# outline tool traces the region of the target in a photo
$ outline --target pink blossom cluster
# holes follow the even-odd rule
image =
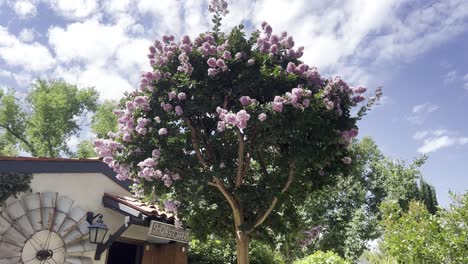
[[[93,142],[96,152],[100,157],[110,157],[114,155],[118,150],[122,149],[122,144],[119,143],[115,141],[106,139],[97,139],[93,141]]]
[[[137,165],[139,168],[138,176],[147,180],[147,181],[151,181],[155,179],[161,180],[167,187],[171,186],[173,182],[182,179],[178,173],[173,173],[168,170],[161,171],[157,169],[158,161],[160,154],[159,150],[153,150],[152,157],[146,159],[138,163]]]
[[[367,103],[367,107],[370,107],[376,103],[378,103],[380,100],[383,94],[382,89],[380,86],[379,88],[377,88],[375,92],[375,96],[370,97]]]
[[[323,101],[327,110],[332,111],[330,110],[335,110],[338,116],[342,115],[343,111],[341,108],[341,100],[339,94],[343,94],[349,96],[353,94],[353,90],[349,87],[347,83],[341,79],[341,77],[337,76],[332,79],[330,79],[328,85],[324,88],[323,97]]]
[[[289,74],[295,74],[301,77],[305,80],[307,84],[313,87],[313,86],[320,87],[323,83],[323,81],[316,67],[309,67],[306,63],[302,63],[298,65],[292,62],[289,62],[286,69],[286,73]]]
[[[300,85],[297,87],[292,89],[291,92],[287,92],[284,96],[275,96],[273,102],[271,102],[272,110],[278,112],[282,112],[284,105],[291,105],[297,109],[303,109],[309,107],[310,103],[310,99],[313,94],[311,90],[305,89]]]
[[[342,137],[346,144],[350,144],[353,138],[355,138],[358,134],[358,130],[353,128],[353,129],[348,130],[341,133],[341,137]]]
[[[179,105],[175,105],[175,108],[171,103],[161,102],[160,105],[162,109],[166,112],[171,112],[174,108],[175,114],[179,116],[183,114],[183,110],[181,106]],[[177,103],[174,101],[178,100],[180,104],[184,99],[185,101],[187,97],[185,93],[183,92],[178,93],[174,91],[170,91],[172,92],[168,92],[168,96],[169,102]],[[159,123],[159,122],[157,119],[156,121]],[[160,118],[158,117],[157,117],[158,119]]]
[[[173,214],[177,215],[178,209],[179,204],[180,206],[180,202],[172,200],[167,200],[162,204],[164,204],[164,208],[165,212],[169,213],[173,213]]]
[[[118,127],[119,131],[117,135],[122,135],[122,139],[126,142],[131,142],[133,130],[140,134],[144,135],[148,132],[146,127],[149,122],[149,119],[140,118],[137,120],[137,124],[135,127],[134,116],[134,112],[139,109],[140,109],[146,112],[149,111],[149,96],[137,96],[131,101],[127,101],[124,110],[114,110],[114,114],[118,117]]]
[[[296,51],[293,48],[295,44],[292,36],[288,36],[287,32],[283,32],[280,36],[272,34],[272,28],[267,22],[263,22],[261,25],[263,33],[261,37],[257,41],[257,46],[260,52],[269,54],[271,58],[276,55],[280,55],[284,58],[291,59],[297,59],[303,56],[304,47],[299,47]]]
[[[222,0],[211,0],[209,7],[209,12],[219,15],[227,15],[229,12],[228,8],[228,4],[226,1]]]
[[[218,123],[218,129],[219,131],[223,131],[227,128],[231,128],[235,126],[236,126],[241,129],[245,129],[247,127],[247,123],[250,118],[250,114],[248,114],[246,110],[242,109],[236,113],[227,110],[220,107],[217,107],[216,111],[220,120]]]
[[[227,71],[228,69],[226,61],[232,59],[231,52],[228,50],[229,46],[228,39],[221,45],[216,47],[216,46],[208,42],[204,42],[201,47],[198,48],[204,56],[215,55],[217,56],[208,58],[207,63],[209,67],[208,71],[208,75],[211,76],[217,75],[216,74],[221,71]],[[211,40],[212,36],[209,35]]]
[[[311,230],[304,231],[305,238],[300,242],[300,246],[303,247],[305,247],[309,245],[317,238],[318,238],[323,231],[323,227],[319,225],[315,227],[310,229]]]
[[[115,161],[113,157],[117,155],[117,152],[123,148],[122,144],[112,140],[102,139],[95,139],[93,143],[95,150],[99,156],[103,157],[103,162],[107,164],[110,167],[117,173],[116,177],[120,180],[124,180],[128,179],[129,175],[129,171],[128,167],[120,164]]]

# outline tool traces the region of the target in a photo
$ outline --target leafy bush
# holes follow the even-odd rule
[[[300,260],[294,262],[294,264],[351,264],[351,263],[345,260],[338,255],[334,253],[331,251],[324,252],[320,251],[318,251],[313,254]]]
[[[32,174],[21,174],[10,172],[0,172],[0,206],[2,206],[7,199],[11,196],[15,196],[19,193],[24,192],[30,190],[30,183],[32,178]]]

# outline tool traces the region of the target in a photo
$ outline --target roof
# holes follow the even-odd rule
[[[128,191],[131,184],[130,180],[121,181],[116,178],[116,173],[107,165],[99,159],[83,159],[61,158],[39,157],[12,157],[0,156],[0,172],[34,173],[100,173],[106,176],[119,185]]]
[[[116,209],[121,212],[128,215],[137,216],[133,210],[135,210],[151,220],[163,221],[164,222],[172,223],[177,218],[174,214],[166,212],[165,210],[161,209],[156,205],[149,204],[139,199],[134,197],[114,195],[105,192],[103,199],[104,206],[109,207],[115,210]]]

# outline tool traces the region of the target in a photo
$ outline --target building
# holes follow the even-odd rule
[[[107,165],[96,159],[29,158],[23,157],[0,157],[0,172],[32,173],[31,192],[25,193],[16,198],[12,197],[8,198],[0,213],[0,264],[13,263],[43,264],[80,263],[141,264],[159,263],[164,264],[187,264],[188,231],[174,228],[174,216],[159,209],[155,206],[149,205],[133,197],[129,190],[129,182],[116,180],[114,172]],[[90,242],[89,227],[91,222],[94,227],[100,215],[108,231],[103,243],[97,245]]]

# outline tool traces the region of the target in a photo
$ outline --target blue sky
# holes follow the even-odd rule
[[[277,32],[286,30],[295,37],[297,45],[305,46],[304,60],[310,65],[317,66],[323,76],[340,75],[352,85],[363,85],[372,89],[383,85],[385,95],[382,105],[375,109],[361,122],[360,136],[372,136],[386,154],[393,158],[411,159],[425,153],[430,157],[423,169],[425,179],[435,185],[440,203],[447,206],[449,190],[460,193],[468,190],[468,94],[468,2],[464,0],[429,1],[423,0],[338,0],[334,1],[288,0],[239,0],[230,2],[230,13],[223,22],[224,30],[243,22],[249,31],[259,27],[262,21],[267,20]],[[207,1],[147,0],[0,0],[0,88],[11,87],[22,93],[26,92],[34,78],[60,78],[79,85],[96,87],[103,99],[118,98],[126,91],[136,88],[140,72],[148,68],[146,56],[148,45],[163,34],[172,33],[177,37],[186,33],[193,36],[210,28]],[[77,138],[71,138],[70,145],[76,144]]]

